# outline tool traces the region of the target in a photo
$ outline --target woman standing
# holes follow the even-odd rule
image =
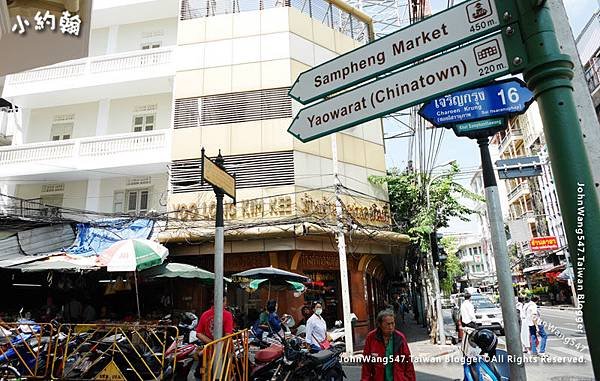
[[[524,353],[528,353],[530,349],[530,343],[529,328],[527,323],[526,325],[526,306],[529,301],[529,299],[525,297],[518,297],[517,308],[519,312],[520,321],[521,325],[520,336]]]
[[[323,308],[323,304],[320,302],[315,302],[313,306],[314,312],[312,316],[308,319],[306,327],[306,341],[311,347],[314,351],[319,351],[328,347],[327,336],[327,328],[326,323],[322,316]]]

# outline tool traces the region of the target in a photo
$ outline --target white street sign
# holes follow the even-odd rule
[[[301,103],[305,104],[373,77],[381,73],[390,71],[441,51],[489,33],[500,28],[507,21],[515,22],[509,18],[501,23],[495,0],[470,0],[428,18],[322,64],[301,74],[290,90],[289,95]]]
[[[357,125],[384,115],[465,87],[490,80],[506,74],[511,70],[509,63],[513,58],[522,64],[522,54],[517,58],[507,56],[501,33],[497,33],[489,37],[485,38],[391,75],[303,109],[297,115],[287,131],[300,140],[306,142],[331,133]],[[517,32],[515,38],[519,38]]]

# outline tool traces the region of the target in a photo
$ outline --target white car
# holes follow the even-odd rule
[[[476,321],[478,328],[486,328],[494,331],[498,331],[500,335],[504,335],[503,318],[501,308],[495,304],[486,296],[479,294],[475,294],[471,296],[471,301],[475,308]]]

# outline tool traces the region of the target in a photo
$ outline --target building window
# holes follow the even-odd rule
[[[73,133],[73,129],[74,123],[70,122],[64,123],[53,123],[51,129],[51,137],[50,137],[52,141],[66,140],[71,139]]]
[[[131,213],[140,214],[148,211],[149,197],[149,189],[138,189],[136,190],[118,191],[114,193],[113,204],[113,211],[116,213]]]
[[[135,115],[133,118],[133,132],[150,131],[154,129],[155,123],[155,114],[145,114],[140,115]]]

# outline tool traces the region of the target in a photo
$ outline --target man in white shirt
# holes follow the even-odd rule
[[[545,351],[546,347],[547,335],[545,332],[544,327],[541,321],[537,305],[538,300],[540,299],[536,296],[532,296],[531,302],[527,303],[524,307],[526,312],[526,317],[525,322],[529,327],[529,331],[531,339],[531,351],[534,356],[538,355],[536,342],[538,334],[540,337],[540,341],[539,356],[546,357]]]
[[[472,328],[477,328],[476,322],[475,309],[470,299],[472,294],[465,293],[464,297],[465,299],[461,305],[460,310],[460,315],[463,328],[464,326]]]

